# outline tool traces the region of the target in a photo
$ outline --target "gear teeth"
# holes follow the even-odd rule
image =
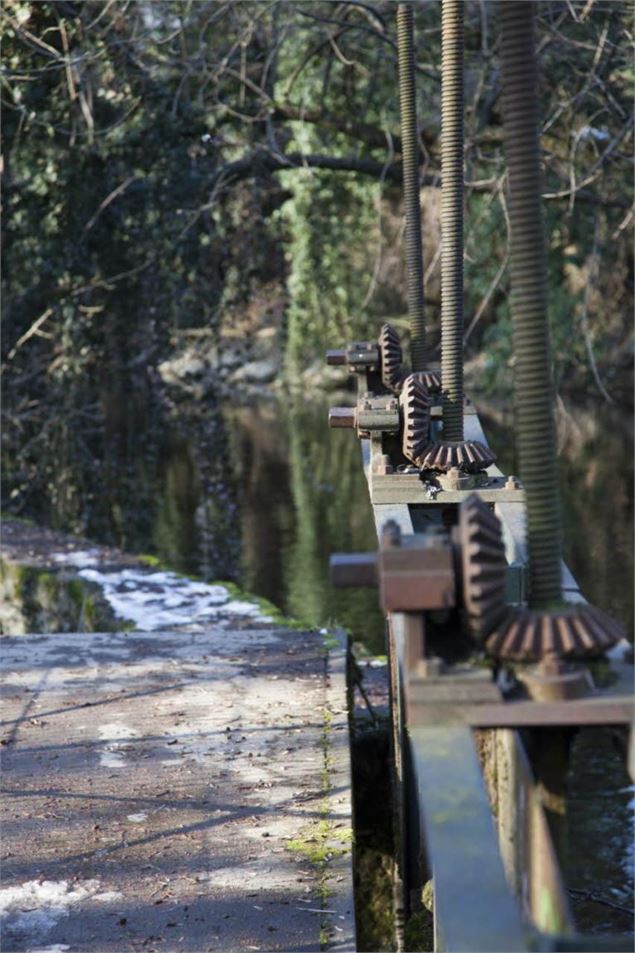
[[[402,451],[404,456],[418,466],[419,457],[429,442],[430,403],[427,390],[424,383],[420,380],[418,375],[411,374],[404,380],[399,400],[402,412],[403,425],[402,436]]]
[[[419,464],[422,469],[426,469],[446,472],[452,468],[456,468],[467,473],[476,473],[489,467],[496,458],[489,448],[476,441],[440,441],[429,445],[422,454]]]
[[[460,507],[459,520],[463,581],[463,598],[472,632],[478,641],[483,641],[499,624],[508,611],[505,596],[507,563],[500,522],[488,505],[475,494],[470,494]]]
[[[601,654],[624,637],[624,629],[600,609],[586,604],[574,604],[554,611],[538,611],[520,607],[512,607],[499,625],[486,639],[484,644],[487,651],[494,656],[514,661],[524,661],[539,660],[549,655],[565,658],[584,658]]]
[[[381,329],[378,340],[378,346],[380,354],[381,371],[382,381],[385,387],[395,393],[399,393],[407,373],[403,367],[403,354],[399,336],[394,328],[388,324],[384,324]]]
[[[441,373],[436,370],[428,370],[414,373],[413,376],[420,380],[426,387],[429,394],[437,394],[441,392]]]

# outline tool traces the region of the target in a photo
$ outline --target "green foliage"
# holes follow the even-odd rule
[[[289,301],[287,314],[288,332],[286,357],[291,371],[305,369],[309,360],[322,355],[335,342],[376,335],[377,317],[370,309],[361,308],[372,274],[372,246],[367,245],[369,233],[376,229],[375,196],[378,190],[377,185],[339,177],[321,170],[301,170],[284,173],[285,183],[294,196],[280,209],[290,236],[288,291]]]
[[[286,369],[292,376],[322,358],[324,347],[375,334],[381,320],[405,315],[400,192],[398,186],[399,133],[393,7],[381,3],[335,4],[320,0],[275,3],[166,0],[146,4],[7,0],[3,8],[3,271],[4,505],[55,525],[122,545],[141,536],[168,553],[177,517],[152,497],[165,449],[166,415],[174,409],[157,372],[186,332],[202,328],[249,337],[270,320],[283,323]],[[543,77],[541,96],[553,348],[558,385],[618,384],[632,364],[632,266],[628,218],[632,195],[629,156],[632,128],[632,65],[625,40],[632,27],[625,7],[611,4],[584,5],[575,0],[564,10],[539,4]],[[468,323],[479,313],[468,343],[467,356],[487,352],[482,383],[493,389],[510,379],[511,341],[508,315],[502,145],[496,23],[477,2],[467,2],[466,13],[466,168],[467,186],[466,309]],[[440,22],[437,4],[417,4],[419,119],[426,153],[424,205],[430,318],[438,311],[437,229],[431,210],[438,207]],[[208,521],[230,528],[233,509],[222,500],[221,426],[213,432],[221,451],[198,438],[195,462],[210,509]],[[342,172],[318,168],[322,159],[341,160]],[[366,175],[355,173],[358,162],[372,163]],[[216,415],[212,398],[204,409],[208,420]],[[233,574],[229,564],[209,571]]]

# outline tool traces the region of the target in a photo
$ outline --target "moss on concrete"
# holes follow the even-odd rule
[[[409,917],[406,924],[404,937],[405,949],[409,953],[427,953],[434,950],[434,904],[433,881],[429,880],[423,887],[421,897],[421,908]]]
[[[18,635],[33,632],[66,632],[115,631],[123,627],[102,595],[100,587],[82,579],[75,573],[65,570],[19,563],[3,557],[0,561],[0,631],[6,634]]]
[[[395,949],[395,928],[393,908],[393,895],[392,880],[394,872],[394,861],[390,855],[363,844],[355,855],[355,896],[358,949],[364,951],[391,951]]]
[[[328,866],[333,859],[350,854],[354,843],[354,833],[351,827],[337,827],[330,816],[330,803],[332,758],[330,753],[331,745],[330,733],[333,717],[331,712],[326,706],[322,711],[322,723],[321,746],[324,760],[321,775],[322,797],[318,806],[319,819],[312,822],[300,831],[299,836],[288,841],[286,846],[289,851],[306,859],[315,869],[317,876],[317,891],[324,913],[321,917],[320,930],[320,946],[322,950],[327,950],[335,932],[334,927],[326,910],[329,894],[330,896]]]
[[[358,949],[365,951],[391,951],[396,949],[396,928],[394,912],[394,886],[395,868],[391,802],[392,790],[390,776],[390,737],[387,723],[371,729],[358,723],[353,737],[352,758],[355,827],[357,832],[354,857],[355,903]]]

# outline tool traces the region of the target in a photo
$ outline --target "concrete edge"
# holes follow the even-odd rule
[[[326,902],[328,911],[334,911],[328,915],[330,939],[325,949],[343,952],[356,951],[356,935],[353,876],[353,853],[352,830],[353,818],[351,752],[347,683],[347,660],[349,648],[349,637],[340,629],[328,632],[327,638],[326,675],[326,707],[331,721],[325,720],[325,725],[328,729],[328,748],[330,789],[328,796],[328,818],[334,826],[335,838],[340,830],[345,834],[346,852],[334,856],[327,866],[326,886],[329,892]]]

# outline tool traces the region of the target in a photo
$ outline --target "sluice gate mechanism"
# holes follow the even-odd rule
[[[353,428],[359,437],[378,538],[378,552],[333,555],[330,570],[336,586],[375,586],[386,617],[391,694],[397,873],[397,923],[418,911],[423,884],[433,882],[435,950],[630,950],[631,938],[587,936],[576,934],[561,871],[565,841],[565,778],[572,731],[585,726],[614,726],[623,733],[632,720],[632,651],[620,626],[599,609],[587,604],[563,562],[547,316],[547,288],[541,201],[534,4],[510,0],[499,6],[504,126],[509,191],[511,299],[516,366],[514,398],[519,479],[498,469],[472,402],[463,392],[463,7],[461,0],[443,0],[442,117],[442,310],[441,371],[431,368],[425,328],[412,9],[407,3],[397,5],[400,96],[411,366],[406,365],[403,345],[393,326],[383,325],[375,341],[355,342],[327,354],[328,364],[344,366],[359,382],[356,406],[331,408],[329,426]],[[491,732],[486,754],[476,744],[484,731]]]

